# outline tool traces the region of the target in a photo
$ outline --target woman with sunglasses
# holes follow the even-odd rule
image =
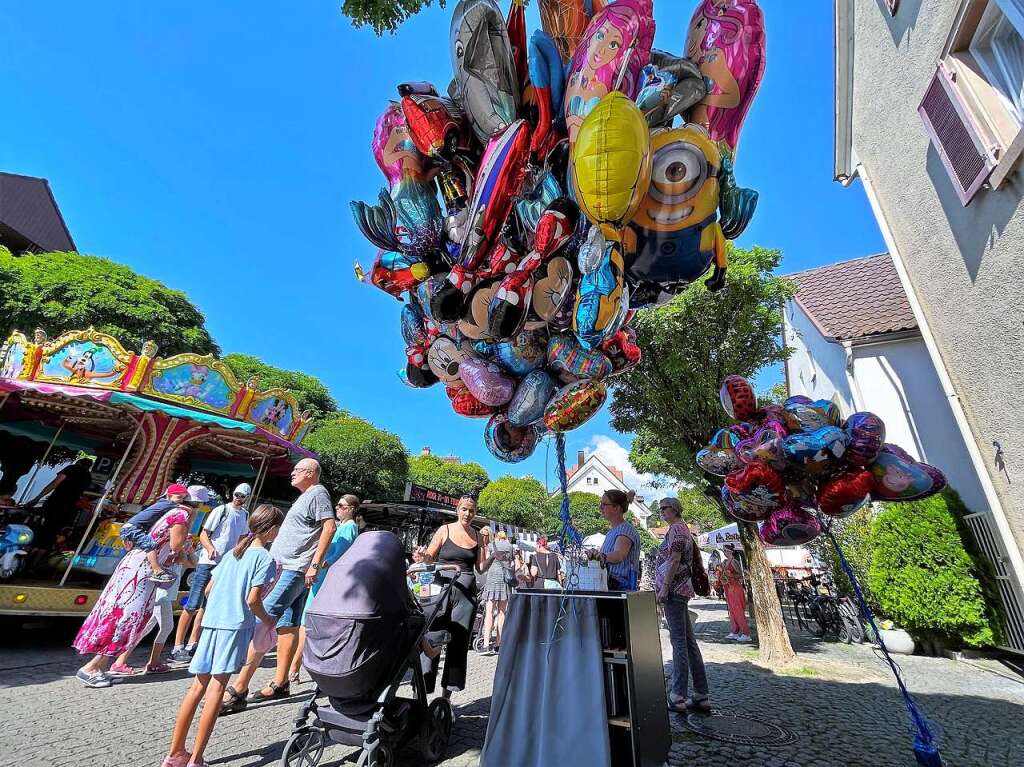
[[[339,559],[350,547],[359,533],[360,528],[356,520],[361,502],[359,498],[350,493],[342,496],[335,508],[338,525],[326,552],[316,578],[310,588],[300,624],[298,647],[291,665],[288,679],[289,683],[298,682],[302,663],[302,657],[305,639],[305,619],[310,605],[326,578],[329,567]]]
[[[641,554],[639,532],[626,518],[627,511],[635,496],[633,491],[625,492],[615,489],[605,491],[600,502],[600,510],[602,515],[611,525],[600,551],[587,552],[591,559],[598,559],[608,572],[608,590],[629,591],[637,591],[639,587],[640,558]]]

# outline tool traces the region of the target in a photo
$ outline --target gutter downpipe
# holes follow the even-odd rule
[[[877,197],[871,178],[863,164],[858,164],[854,173],[860,178],[884,240],[888,248],[941,385],[978,477],[1000,536],[1012,577],[1011,581],[1019,597],[1024,598],[1024,576],[1024,558],[1011,530],[1008,520],[960,400],[946,369],[936,342],[911,282],[907,268],[896,244],[892,230]]]

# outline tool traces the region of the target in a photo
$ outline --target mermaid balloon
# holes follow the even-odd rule
[[[765,67],[765,31],[763,15],[756,0],[702,0],[692,17],[689,29],[686,54],[710,81],[712,86],[706,97],[691,112],[689,120],[705,126],[712,140],[724,144],[725,154],[734,157],[741,127],[762,80]]]
[[[609,92],[619,90],[630,99],[635,99],[641,86],[641,70],[649,63],[655,30],[651,0],[617,0],[593,17],[571,60],[563,108],[571,146],[575,143],[576,136],[584,119]]]
[[[382,190],[377,207],[355,200],[351,205],[358,226],[367,239],[382,250],[401,253],[408,259],[418,261],[438,251],[442,244],[443,216],[436,197],[433,179],[435,172],[415,146],[410,136],[405,117],[399,105],[392,102],[377,121],[371,145],[377,164],[389,182],[390,190]]]
[[[539,0],[540,14],[544,31],[553,39],[557,46],[562,60],[568,62],[573,55],[588,26],[589,20],[607,4],[607,0]]]

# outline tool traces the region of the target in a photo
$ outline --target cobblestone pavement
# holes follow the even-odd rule
[[[780,675],[756,665],[756,649],[724,640],[728,629],[724,603],[700,602],[693,605],[698,614],[697,631],[706,662],[715,709],[786,727],[798,737],[792,744],[770,748],[739,745],[708,739],[686,730],[680,718],[673,715],[673,744],[668,764],[776,767],[880,767],[914,765],[905,713],[891,676],[869,647],[824,643],[793,633],[800,658]],[[71,677],[80,662],[68,648],[73,627],[49,625],[35,629],[1,630],[0,645],[0,765],[79,767],[112,764],[132,766],[158,765],[165,754],[175,709],[190,680],[184,671],[162,676],[130,679],[107,690],[85,689]],[[1024,682],[1000,664],[989,661],[953,661],[915,656],[900,660],[909,687],[942,734],[943,754],[948,767],[1016,767],[1024,764]],[[228,767],[258,767],[277,764],[302,692],[288,700],[265,704],[219,721],[207,758],[211,764]],[[496,658],[471,655],[468,689],[454,697],[455,730],[445,767],[476,766],[484,737]],[[321,762],[328,767],[348,764],[349,749],[334,745]],[[409,751],[402,764],[419,765],[418,757]],[[664,656],[669,658],[667,635],[663,633]],[[269,669],[256,676],[258,684],[270,675]]]

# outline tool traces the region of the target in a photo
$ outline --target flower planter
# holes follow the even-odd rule
[[[914,639],[905,631],[900,629],[880,629],[879,632],[881,638],[889,652],[893,654],[909,655],[913,654],[915,647]]]

